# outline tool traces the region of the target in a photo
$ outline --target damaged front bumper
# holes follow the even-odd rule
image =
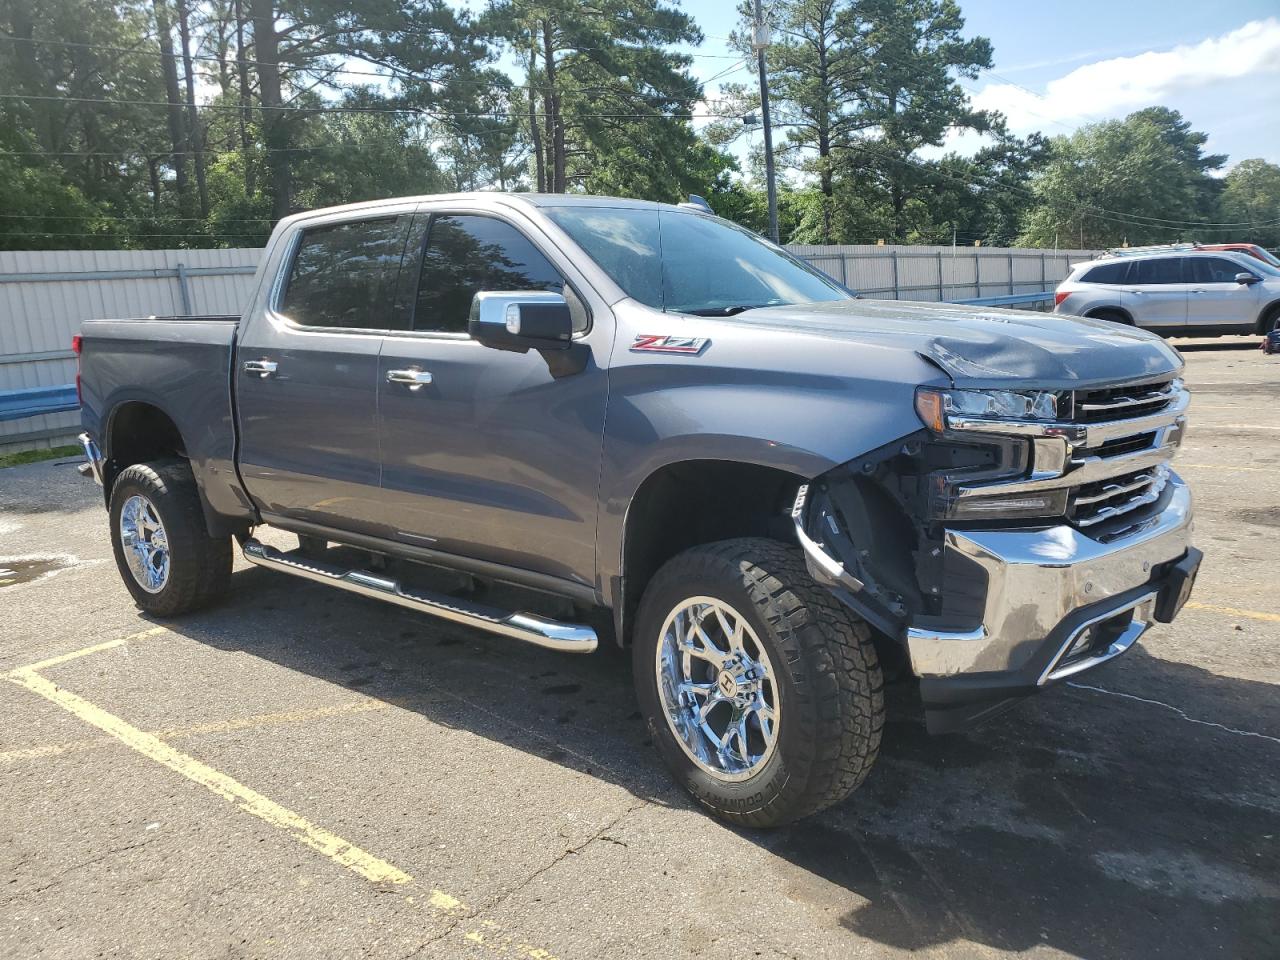
[[[1190,545],[1192,506],[1189,488],[1171,471],[1163,508],[1120,538],[1099,540],[1070,525],[996,530],[946,530],[943,543],[948,568],[965,571],[965,589],[975,594],[974,615],[959,623],[949,618],[916,616],[896,634],[905,643],[912,671],[918,677],[930,732],[952,731],[987,717],[1050,684],[1092,668],[1125,653],[1154,622],[1170,622],[1189,596],[1201,553]],[[795,511],[797,534],[811,574],[862,614],[857,596],[861,582],[804,532],[804,490]]]

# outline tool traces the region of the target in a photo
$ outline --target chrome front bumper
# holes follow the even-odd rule
[[[1095,623],[1133,611],[1133,617],[1120,640],[1082,664],[1073,664],[1069,672],[1078,672],[1126,651],[1152,623],[1158,568],[1185,555],[1190,545],[1192,506],[1189,489],[1176,474],[1170,473],[1171,496],[1165,508],[1136,531],[1121,540],[1103,543],[1066,524],[1039,530],[946,531],[945,550],[953,551],[984,574],[987,584],[981,624],[956,629],[916,622],[905,631],[912,670],[921,679],[970,674],[1021,673],[1045,655],[1044,644],[1052,636],[1062,644],[1035,674],[1035,684],[1041,686],[1066,674],[1056,666],[1082,633]],[[1087,608],[1090,616],[1061,630],[1074,614]]]

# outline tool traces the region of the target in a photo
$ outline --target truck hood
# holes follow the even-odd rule
[[[1117,384],[1172,374],[1183,367],[1182,357],[1157,335],[1133,327],[1066,315],[950,304],[859,299],[824,303],[757,308],[730,318],[726,322],[842,341],[910,350],[944,371],[957,385],[980,387],[1007,386],[1015,380],[1040,389],[1073,389],[1084,386]]]

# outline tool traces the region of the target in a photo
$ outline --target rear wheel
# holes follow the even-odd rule
[[[1264,316],[1260,323],[1260,332],[1265,336],[1273,331],[1280,330],[1280,306],[1276,306],[1271,309]]]
[[[1110,309],[1104,309],[1092,312],[1088,315],[1092,318],[1133,326],[1133,320],[1121,311]]]
[[[865,779],[877,754],[883,721],[882,679],[868,628],[811,579],[796,548],[766,539],[738,539],[693,548],[670,560],[652,579],[640,604],[633,643],[634,677],[641,707],[662,757],[679,782],[700,804],[727,820],[745,827],[768,827],[790,822],[841,801]]]
[[[109,512],[114,556],[124,583],[139,607],[158,616],[174,616],[206,605],[220,596],[228,587],[232,564],[231,538],[212,538],[207,533],[195,480],[186,461],[170,460],[131,465],[119,474],[112,487]]]

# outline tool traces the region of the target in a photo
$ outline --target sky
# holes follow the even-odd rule
[[[974,80],[962,80],[977,107],[1004,112],[1014,133],[1067,134],[1087,122],[1120,117],[1147,106],[1164,105],[1181,111],[1196,129],[1209,134],[1207,152],[1229,154],[1227,167],[1252,156],[1280,164],[1280,0],[959,0],[968,35],[988,36],[994,47],[993,68]],[[733,0],[684,0],[681,7],[695,18],[707,37],[703,46],[686,51],[695,54],[693,72],[707,84],[706,97],[714,97],[720,81],[710,79],[734,63],[726,39],[738,20]],[[975,135],[955,137],[945,148],[971,153],[981,143]],[[722,78],[728,82],[750,82],[756,74],[751,63]]]

